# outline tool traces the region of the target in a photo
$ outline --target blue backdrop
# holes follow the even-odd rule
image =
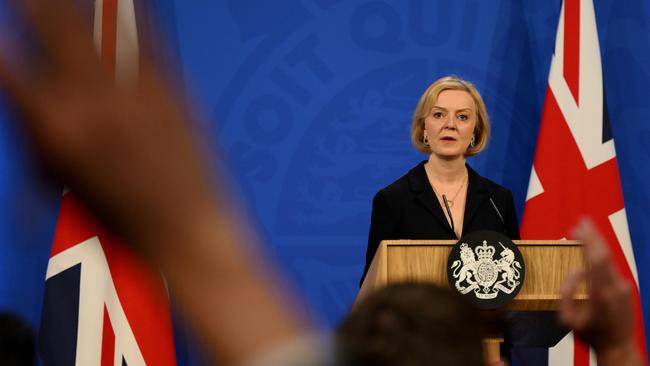
[[[434,79],[453,73],[476,83],[486,102],[494,133],[487,149],[469,162],[478,172],[512,189],[521,217],[533,157],[561,2],[542,0],[484,1],[478,0],[444,1],[237,0],[217,1],[158,0],[151,6],[170,45],[171,57],[182,71],[189,99],[204,111],[206,136],[219,144],[232,174],[233,181],[266,242],[290,280],[325,324],[334,326],[348,310],[356,294],[364,260],[372,195],[426,157],[414,151],[409,142],[410,118],[421,93]],[[596,0],[595,5],[601,49],[605,90],[619,161],[621,178],[646,314],[650,314],[649,250],[650,190],[645,183],[650,177],[650,131],[648,99],[650,95],[650,10],[643,0]],[[17,311],[35,325],[39,321],[43,280],[54,226],[60,188],[41,179],[14,124],[7,117],[5,107],[0,107],[3,121],[0,128],[0,308]],[[195,363],[181,348],[181,363]]]

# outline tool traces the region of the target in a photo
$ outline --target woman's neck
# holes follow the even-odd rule
[[[432,154],[429,158],[428,162],[425,164],[427,169],[432,174],[434,179],[443,183],[453,183],[463,179],[467,171],[465,165],[465,158],[461,157],[449,160],[442,159]]]

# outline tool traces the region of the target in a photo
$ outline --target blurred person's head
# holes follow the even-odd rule
[[[0,364],[4,366],[30,366],[34,365],[34,354],[35,350],[34,345],[34,335],[31,328],[23,321],[14,315],[7,313],[0,313]]]
[[[450,290],[427,284],[406,283],[388,286],[377,290],[359,303],[342,323],[337,331],[337,338],[345,364],[383,366],[393,365],[416,366],[425,365],[456,366],[483,365],[480,318],[478,311]]]

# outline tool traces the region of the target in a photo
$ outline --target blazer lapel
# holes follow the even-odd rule
[[[489,199],[489,193],[486,185],[482,177],[477,174],[469,165],[466,165],[468,170],[468,184],[466,201],[462,234],[465,235],[467,230],[479,208],[485,200]]]
[[[408,174],[410,188],[417,200],[435,219],[455,237],[455,234],[448,222],[441,206],[432,189],[425,172],[424,165],[424,160],[423,162],[411,170]]]

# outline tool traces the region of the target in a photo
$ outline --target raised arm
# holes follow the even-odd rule
[[[139,85],[133,90],[116,89],[110,74],[96,58],[91,34],[73,1],[22,0],[15,3],[38,47],[37,56],[26,49],[11,49],[22,62],[12,63],[7,54],[0,54],[0,81],[42,162],[51,175],[68,186],[105,224],[132,244],[154,265],[163,269],[173,294],[210,353],[223,364],[238,364],[309,331],[311,326],[281,286],[278,277],[269,264],[257,255],[256,238],[231,201],[220,173],[209,169],[216,164],[209,164],[187,110],[149,56],[143,55]]]
[[[616,270],[606,243],[600,234],[589,220],[582,220],[572,234],[577,239],[582,240],[587,268],[586,272],[574,274],[565,283],[562,290],[562,299],[559,311],[560,320],[593,348],[596,354],[598,365],[603,366],[615,365],[620,366],[636,366],[644,365],[641,355],[635,345],[633,334],[632,307],[631,287]],[[572,300],[573,295],[579,282],[584,277],[589,285],[589,300],[583,303],[577,303]]]

